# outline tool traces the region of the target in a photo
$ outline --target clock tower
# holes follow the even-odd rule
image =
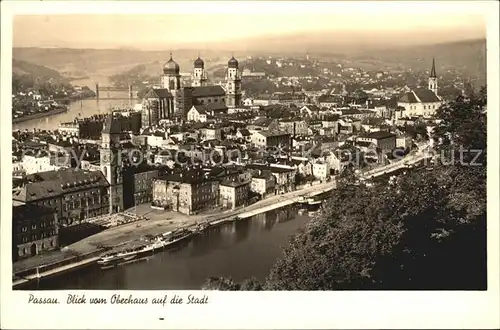
[[[109,214],[123,211],[123,189],[122,172],[120,140],[121,129],[120,124],[113,114],[111,114],[106,118],[101,135],[100,162],[101,171],[109,183],[108,197],[109,195]]]

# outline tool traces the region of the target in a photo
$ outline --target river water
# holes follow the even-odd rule
[[[115,268],[103,270],[97,265],[92,266],[68,273],[44,279],[23,289],[58,290],[62,289],[111,290],[199,290],[208,277],[231,277],[237,282],[253,276],[262,281],[266,278],[271,267],[282,254],[281,248],[288,245],[289,237],[304,227],[309,218],[307,214],[299,215],[296,207],[289,206],[252,217],[210,228],[203,234],[193,237],[166,251],[156,254],[132,264],[124,265]]]

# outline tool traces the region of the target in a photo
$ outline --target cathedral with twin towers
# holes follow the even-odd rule
[[[142,102],[142,124],[144,127],[157,125],[161,119],[180,120],[186,118],[187,113],[193,105],[198,106],[202,106],[213,115],[220,113],[227,112],[229,108],[235,108],[240,106],[242,101],[241,80],[241,75],[238,65],[238,61],[233,57],[228,61],[225,78],[225,86],[215,85],[209,85],[204,61],[199,57],[194,61],[193,66],[192,82],[191,86],[182,86],[180,67],[173,59],[170,53],[170,59],[165,63],[161,77],[161,88],[151,88],[144,96]]]

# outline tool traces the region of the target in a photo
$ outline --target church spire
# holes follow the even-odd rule
[[[432,91],[433,93],[437,95],[438,93],[438,79],[436,74],[435,65],[435,61],[433,57],[432,66],[428,83],[428,89]]]
[[[433,58],[431,71],[430,76],[432,78],[437,78],[436,74],[435,65],[435,59]]]

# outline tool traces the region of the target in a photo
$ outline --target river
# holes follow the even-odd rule
[[[199,290],[208,277],[231,277],[238,282],[253,276],[262,281],[266,278],[271,267],[282,254],[281,247],[288,245],[289,237],[304,227],[309,218],[307,214],[299,215],[296,207],[290,206],[208,229],[205,233],[191,238],[172,249],[151,256],[135,263],[104,270],[97,265],[92,266],[68,273],[44,279],[23,289],[56,290],[66,289],[105,290]]]
[[[68,111],[63,113],[13,124],[13,130],[19,129],[23,130],[27,129],[31,131],[35,128],[45,130],[56,130],[61,122],[69,122],[78,117],[82,118],[91,116],[95,114],[101,114],[109,112],[110,108],[115,107],[133,107],[135,104],[129,104],[127,92],[124,92],[113,92],[113,97],[123,97],[123,100],[116,100],[102,99],[98,101],[95,99],[88,99],[76,102],[72,102],[68,107]],[[105,86],[109,84],[107,77],[95,76],[97,77],[88,78],[80,80],[76,80],[69,82],[75,86],[87,86],[95,91],[95,81],[99,82],[101,86]],[[136,100],[131,102],[134,103],[139,101]]]

